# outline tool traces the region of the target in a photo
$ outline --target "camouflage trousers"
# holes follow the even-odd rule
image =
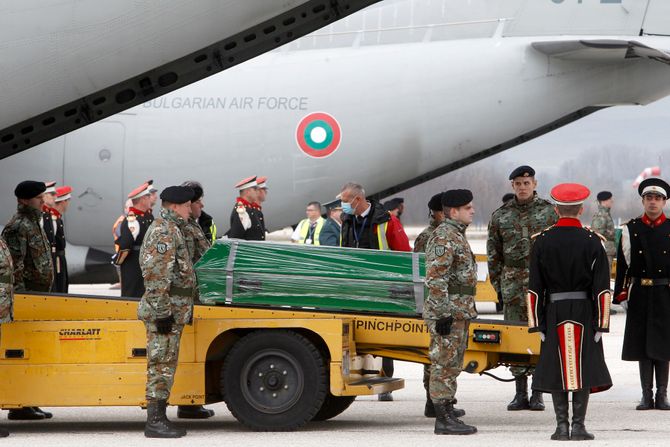
[[[522,299],[516,297],[508,302],[505,302],[503,307],[504,319],[507,320],[527,323],[528,319],[528,310],[526,297],[524,295]],[[532,375],[534,368],[516,367],[510,367],[510,372],[516,377],[526,375]]]
[[[468,337],[469,320],[455,320],[452,325],[450,335],[442,336],[435,332],[436,320],[426,320],[430,335],[429,357],[431,361],[429,388],[430,397],[433,402],[440,401],[449,401],[455,398],[457,387],[457,378],[462,370],[464,353],[467,347]]]
[[[173,383],[178,361],[180,341],[183,325],[174,325],[170,333],[165,335],[158,333],[154,324],[145,322],[147,333],[147,373],[146,396],[147,400],[168,400]]]

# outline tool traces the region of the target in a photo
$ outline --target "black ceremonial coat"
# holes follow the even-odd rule
[[[134,297],[141,298],[145,292],[144,281],[140,265],[140,251],[144,237],[154,218],[151,212],[144,212],[131,208],[131,211],[121,224],[121,228],[120,235],[116,242],[119,248],[119,253],[126,252],[128,253],[120,265],[121,275],[121,295],[125,297]],[[131,227],[134,220],[139,224],[139,232],[134,236]]]
[[[644,223],[642,218],[633,219],[624,225],[623,231],[617,254],[617,272],[614,296],[616,297],[622,290],[629,289],[626,323],[622,353],[622,360],[637,361],[647,359],[670,361],[670,288],[667,281],[670,276],[670,221],[663,217],[652,226]],[[643,278],[666,283],[652,286],[643,286],[639,280]]]
[[[542,343],[540,357],[533,378],[532,388],[537,391],[550,392],[574,391],[587,388],[592,392],[602,391],[612,387],[612,382],[604,358],[602,340],[596,343],[594,339],[596,331],[609,332],[610,289],[608,259],[600,238],[596,233],[582,227],[578,220],[561,218],[557,224],[536,237],[531,253],[528,297],[529,305],[529,326],[531,332],[542,331],[547,339]],[[582,292],[587,298],[552,300],[549,295],[566,292]]]

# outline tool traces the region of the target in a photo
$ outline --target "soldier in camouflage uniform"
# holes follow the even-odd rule
[[[592,230],[603,236],[606,240],[604,244],[609,263],[609,267],[611,270],[613,259],[616,253],[615,240],[615,228],[613,220],[610,213],[613,202],[612,193],[608,191],[602,191],[597,194],[598,206],[598,210],[593,217],[591,226]]]
[[[505,203],[493,213],[488,228],[487,253],[490,280],[498,295],[498,300],[502,301],[505,320],[528,322],[528,313],[525,296],[527,292],[529,276],[529,258],[531,246],[531,236],[555,224],[558,219],[553,206],[550,202],[537,196],[536,189],[535,171],[530,166],[520,166],[509,175],[516,198]],[[528,409],[541,411],[545,409],[541,391],[533,392],[529,402],[528,395],[528,384],[527,375],[533,373],[525,368],[513,367],[510,369],[516,380],[516,394],[506,409],[512,411]]]
[[[147,330],[147,383],[146,388],[147,410],[146,437],[174,438],[184,436],[187,432],[173,425],[166,417],[166,409],[178,361],[180,339],[184,324],[192,324],[194,293],[196,278],[191,259],[183,234],[183,229],[191,214],[190,202],[194,195],[193,189],[181,186],[172,186],[165,189],[160,196],[162,200],[161,216],[154,221],[148,229],[140,251],[140,263],[145,286],[145,291],[138,308],[138,318],[144,322]]]
[[[445,219],[434,231],[427,244],[426,253],[426,285],[428,289],[428,295],[424,305],[423,317],[430,333],[430,342],[429,355],[431,362],[431,371],[429,388],[436,415],[434,434],[473,434],[478,430],[474,427],[464,424],[454,412],[455,395],[457,386],[457,378],[462,369],[464,353],[467,345],[469,322],[477,316],[474,300],[477,280],[475,259],[465,235],[466,228],[472,222],[474,211],[472,204],[472,193],[468,190],[449,190],[442,195],[442,203],[444,207]]]
[[[13,296],[13,271],[11,254],[4,240],[0,236],[0,325],[3,323],[11,322],[13,316],[12,312]],[[9,432],[1,427],[0,429],[0,437],[5,437],[9,436]],[[0,327],[0,337],[1,335],[1,325]]]
[[[26,291],[49,292],[51,288],[54,274],[51,253],[51,246],[42,227],[42,209],[44,205],[43,195],[47,187],[43,182],[31,181],[25,181],[18,184],[15,191],[18,203],[17,212],[10,220],[2,231],[2,235],[11,254],[14,273],[13,282],[15,291]],[[52,414],[35,407],[25,407],[18,409],[10,409],[8,418],[14,420],[35,420],[51,418]]]
[[[203,201],[204,191],[201,184],[196,181],[185,181],[181,186],[193,188],[194,196],[191,202],[191,214],[188,220],[183,226],[182,231],[189,255],[194,266],[211,245],[211,241],[207,239],[198,221],[204,206]],[[204,419],[209,418],[215,415],[214,410],[204,408],[202,405],[179,405],[177,414],[178,418],[191,419]],[[198,294],[196,288],[194,298],[198,302]]]
[[[441,199],[443,193],[438,193],[431,198],[428,203],[430,221],[428,226],[418,235],[414,242],[413,252],[417,253],[425,253],[427,243],[433,232],[444,219],[444,213],[442,207]],[[423,383],[426,394],[426,402],[424,412],[424,416],[431,418],[435,417],[435,410],[429,393],[430,371],[430,365],[424,365],[423,378]],[[458,416],[464,415],[464,413]]]

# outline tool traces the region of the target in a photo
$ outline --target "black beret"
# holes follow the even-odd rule
[[[182,204],[193,199],[195,195],[193,188],[185,186],[169,186],[162,191],[160,195],[161,200],[171,203],[178,204]]]
[[[502,198],[502,202],[505,203],[515,198],[515,195],[512,193],[505,193]]]
[[[609,200],[611,197],[612,199],[612,193],[609,191],[602,191],[597,194],[597,199],[598,201],[602,201]]]
[[[640,196],[651,193],[659,194],[663,196],[667,199],[670,193],[670,185],[663,180],[659,178],[654,177],[643,180],[638,187],[638,192]]]
[[[44,182],[28,180],[20,183],[16,186],[15,191],[15,196],[19,199],[31,199],[36,197],[46,191],[46,186]]]
[[[473,201],[473,196],[471,191],[466,189],[455,189],[453,190],[449,190],[443,193],[442,198],[442,205],[448,207],[453,208],[457,208],[468,204]]]
[[[439,193],[432,196],[428,203],[428,206],[429,210],[436,211],[443,211],[442,200],[443,193],[441,192]]]
[[[509,180],[512,180],[518,177],[534,177],[535,175],[535,171],[533,168],[529,166],[524,165],[518,167],[512,171],[509,177]]]

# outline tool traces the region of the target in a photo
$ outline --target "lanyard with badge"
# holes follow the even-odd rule
[[[353,229],[356,246],[356,248],[359,248],[361,237],[367,221],[367,215],[363,220],[361,226],[360,231],[357,231],[356,227],[357,227],[355,217],[353,220]]]
[[[317,223],[313,223],[315,224],[310,224],[307,235],[304,241],[304,243],[308,245],[313,244],[313,238]]]

